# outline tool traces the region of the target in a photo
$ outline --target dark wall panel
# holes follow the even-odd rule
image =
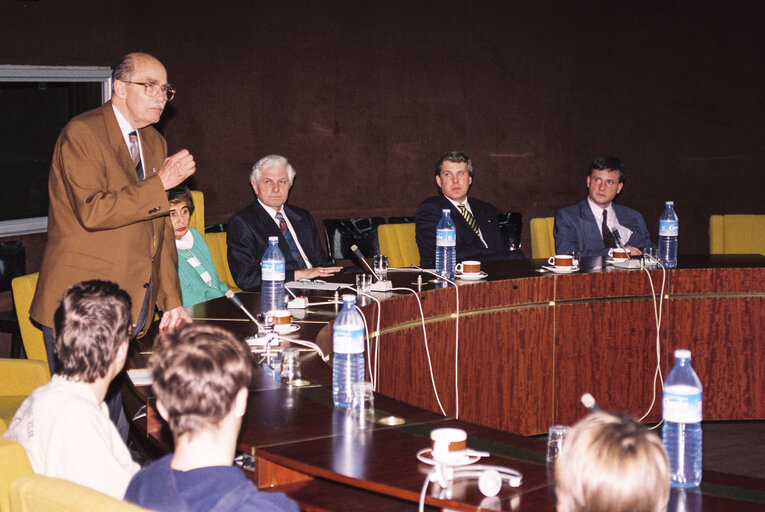
[[[299,175],[289,201],[311,209],[318,221],[327,217],[412,214],[420,201],[436,192],[431,166],[443,150],[463,149],[474,157],[476,173],[472,194],[494,203],[501,210],[520,210],[526,219],[524,241],[528,252],[528,218],[547,215],[584,197],[584,170],[591,159],[605,152],[620,155],[627,165],[628,179],[619,202],[642,211],[655,238],[663,201],[674,199],[681,219],[681,252],[707,252],[708,216],[713,213],[765,213],[759,169],[765,140],[764,70],[765,3],[752,1],[725,4],[711,0],[664,2],[563,1],[531,2],[508,1],[258,2],[39,0],[0,0],[0,64],[111,65],[128,50],[145,50],[162,59],[178,92],[160,126],[173,151],[187,147],[199,163],[194,185],[206,193],[207,222],[223,222],[254,198],[246,182],[250,166],[265,153],[282,153],[291,159]]]

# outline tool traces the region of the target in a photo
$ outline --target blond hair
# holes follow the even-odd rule
[[[573,427],[564,442],[555,464],[555,478],[558,512],[656,512],[665,511],[669,496],[669,465],[667,453],[659,437],[629,416],[598,412],[586,417]]]

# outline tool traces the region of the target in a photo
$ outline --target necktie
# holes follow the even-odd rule
[[[609,229],[607,223],[607,210],[603,209],[602,227],[601,225],[603,239],[605,248],[615,248],[616,246],[615,240],[613,235]]]
[[[462,215],[465,219],[476,235],[479,235],[479,229],[475,218],[470,211],[466,208],[464,204],[457,204],[458,207]]]
[[[130,155],[133,161],[137,175],[139,180],[144,180],[144,174],[141,160],[140,155],[140,151],[138,142],[137,131],[133,131],[129,133],[129,149]]]
[[[307,268],[304,260],[296,244],[281,212],[277,212],[275,217],[278,222],[281,231],[290,248],[293,260],[296,262],[298,270]]]

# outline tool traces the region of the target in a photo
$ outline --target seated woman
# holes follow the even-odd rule
[[[194,210],[193,200],[189,188],[181,185],[168,191],[168,199],[170,203],[170,216],[174,232],[178,257],[178,271],[181,287],[183,306],[186,307],[223,296],[228,288],[219,278],[209,249],[202,235],[195,229],[189,227],[190,217]]]

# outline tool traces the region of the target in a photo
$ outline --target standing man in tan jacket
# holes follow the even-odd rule
[[[167,158],[167,142],[151,125],[158,122],[166,104],[176,92],[167,81],[166,69],[156,58],[144,53],[132,53],[123,57],[113,71],[113,99],[100,107],[75,117],[65,126],[55,146],[49,179],[49,211],[48,238],[37,287],[30,311],[31,317],[43,327],[52,375],[55,360],[52,345],[53,316],[65,291],[74,283],[95,279],[112,281],[129,294],[132,300],[131,319],[135,332],[143,334],[152,320],[155,304],[163,313],[160,329],[171,329],[191,320],[183,308],[176,266],[177,257],[172,229],[168,214],[170,208],[165,191],[180,184],[195,172],[195,163],[191,154],[185,149]]]

